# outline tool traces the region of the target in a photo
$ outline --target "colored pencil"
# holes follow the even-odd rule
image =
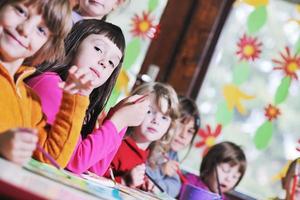
[[[145,174],[151,181],[151,183],[152,181],[154,185],[163,193],[165,192],[163,188],[150,176],[146,171]]]
[[[37,148],[41,153],[42,151],[42,153],[50,162],[50,163],[58,169],[62,169],[61,168],[59,165],[52,156],[45,151],[41,146],[37,144]]]

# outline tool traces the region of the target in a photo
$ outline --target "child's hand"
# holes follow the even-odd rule
[[[22,165],[29,161],[36,147],[38,139],[37,132],[35,129],[19,128],[15,128],[17,129],[12,129],[8,130],[3,133],[0,134],[0,152],[2,156],[9,160],[18,164]]]
[[[71,94],[79,94],[85,96],[89,96],[95,87],[93,84],[93,77],[91,73],[88,69],[84,68],[79,68],[76,66],[72,66],[69,71],[68,77],[66,81],[62,86],[64,90]]]
[[[148,178],[146,176],[143,184],[141,188],[142,188],[142,190],[149,192],[153,192],[153,191],[155,187],[154,183]]]
[[[140,164],[142,165],[138,165],[131,170],[130,173],[131,179],[131,183],[128,185],[131,187],[137,187],[143,184],[144,183],[145,173],[146,168],[145,164]]]
[[[168,161],[162,165],[162,171],[164,175],[169,176],[170,176],[170,177],[175,175],[177,172],[179,165],[180,164],[176,161],[174,160],[170,160]]]
[[[137,126],[141,124],[145,117],[149,108],[150,101],[149,100],[146,96],[144,98],[140,99],[144,95],[134,95],[124,99],[115,106],[109,114],[108,118],[112,121],[113,121],[119,132],[122,128],[129,126]]]

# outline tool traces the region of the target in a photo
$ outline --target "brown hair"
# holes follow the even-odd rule
[[[200,119],[200,114],[197,106],[194,100],[188,98],[183,96],[179,96],[180,114],[180,119],[183,123],[187,123],[191,120],[195,121],[194,122],[194,127],[195,131],[193,134],[189,147],[187,152],[181,161],[182,162],[186,159],[191,150],[192,146],[196,136],[201,124]]]
[[[43,17],[47,26],[51,32],[51,34],[48,40],[41,48],[36,54],[31,57],[25,59],[24,64],[29,65],[35,65],[40,64],[45,61],[54,62],[54,61],[62,59],[64,55],[64,39],[68,33],[71,28],[72,23],[71,18],[71,9],[70,5],[69,0],[2,0],[0,3],[0,11],[4,7],[8,5],[19,3],[23,3],[27,6],[31,6],[36,7]]]
[[[296,172],[299,173],[300,173],[298,170],[297,172],[297,165],[300,166],[300,157],[298,158],[297,158],[291,162],[285,176],[282,180],[282,185],[283,189],[286,189],[287,185],[289,180],[291,180],[292,176],[297,175]],[[299,167],[298,168],[299,170]]]
[[[201,164],[200,171],[200,177],[203,182],[210,187],[209,184],[211,180],[212,177],[215,178],[215,170],[217,166],[218,165],[222,163],[228,163],[232,166],[239,165],[239,171],[241,175],[235,186],[237,186],[243,177],[245,173],[246,169],[246,157],[242,149],[237,145],[231,142],[222,142],[211,147],[210,149],[204,157]]]

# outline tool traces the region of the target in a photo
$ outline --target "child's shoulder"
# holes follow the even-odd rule
[[[204,183],[200,178],[200,177],[196,175],[191,173],[188,173],[184,176],[186,176],[188,183],[204,189],[207,189],[206,183],[205,185]]]
[[[62,81],[59,75],[55,72],[45,72],[41,74],[32,78],[27,82],[29,86],[33,87],[32,88],[36,87],[36,86],[41,84],[46,85],[53,86],[54,83],[58,83]]]

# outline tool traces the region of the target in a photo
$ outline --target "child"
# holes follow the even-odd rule
[[[95,125],[99,115],[106,104],[113,88],[122,65],[125,46],[125,39],[120,28],[112,24],[93,19],[88,20],[83,20],[75,24],[65,41],[66,52],[66,56],[62,64],[56,64],[48,69],[49,65],[41,66],[42,71],[48,71],[29,80],[28,84],[35,90],[42,100],[43,111],[48,118],[48,123],[53,124],[57,112],[61,101],[62,91],[59,86],[60,82],[65,80],[67,72],[72,65],[76,65],[80,69],[86,69],[93,73],[93,78],[95,83],[87,95],[90,97],[90,103],[86,113],[85,121],[82,127],[80,139],[67,168],[72,171],[78,173],[83,173],[89,169],[101,176],[106,171],[118,148],[125,133],[126,126],[134,126],[140,124],[147,112],[149,101],[145,99],[133,104],[131,103],[141,96],[136,95],[126,99],[119,103],[101,127],[94,131]]]
[[[75,23],[83,19],[91,19],[91,18],[100,20],[105,19],[106,16],[120,4],[123,0],[96,0],[92,1],[88,0],[79,0],[79,4],[78,5],[72,13],[72,17],[73,23]]]
[[[295,200],[300,199],[300,158],[297,158],[291,163],[289,167],[286,175],[282,180],[282,186],[285,191],[286,191],[286,195],[285,200]]]
[[[192,146],[195,137],[198,130],[200,126],[200,118],[198,109],[194,101],[188,98],[184,97],[179,97],[179,107],[180,117],[177,121],[175,129],[175,134],[171,141],[171,143],[166,145],[162,144],[159,142],[151,153],[146,170],[147,172],[162,189],[168,194],[173,197],[176,197],[179,193],[181,187],[181,183],[180,178],[178,174],[179,166],[178,152],[189,146],[189,149],[185,157],[188,155]]]
[[[244,153],[240,147],[235,144],[231,142],[223,142],[213,146],[207,153],[204,157],[201,164],[200,171],[200,178],[192,174],[188,174],[187,177],[188,183],[214,193],[221,194],[223,199],[227,199],[224,194],[225,193],[233,189],[238,185],[242,178],[245,172],[246,168],[246,158]]]
[[[115,157],[112,162],[111,166],[116,178],[116,181],[125,185],[132,187],[136,187],[140,186],[144,183],[145,167],[145,163],[148,156],[150,144],[158,140],[163,140],[168,141],[170,137],[168,131],[174,119],[176,119],[178,114],[178,103],[177,94],[171,86],[160,83],[148,83],[140,86],[132,93],[135,94],[149,95],[150,103],[149,111],[141,125],[133,129],[131,135],[123,141]],[[108,178],[110,173],[105,173]]]
[[[41,108],[38,96],[22,81],[36,70],[32,67],[20,66],[24,63],[31,65],[39,64],[47,60],[50,61],[56,60],[63,55],[63,40],[69,30],[71,21],[70,16],[71,9],[68,0],[1,0],[0,5],[0,69],[1,73],[0,78],[1,91],[0,96],[0,115],[1,119],[0,126],[0,154],[5,158],[19,164],[24,164],[31,156],[35,148],[38,140],[38,144],[44,148],[61,166],[65,166],[70,158],[80,133],[81,126],[87,106],[88,100],[85,96],[79,94],[73,95],[79,90],[90,87],[91,82],[87,73],[79,79],[76,78],[78,71],[76,67],[72,69],[64,87],[63,103],[57,116],[56,121],[51,128],[47,127]],[[35,151],[34,157],[44,162],[49,162],[40,151]],[[83,82],[81,78],[87,79]],[[72,85],[75,81],[76,86]]]

